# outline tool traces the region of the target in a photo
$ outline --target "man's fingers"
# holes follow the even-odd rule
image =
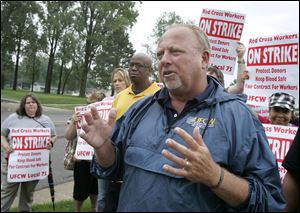
[[[96,120],[100,118],[98,111],[96,108],[97,107],[92,106],[90,110],[91,110],[91,114],[94,120]]]
[[[179,169],[172,167],[169,165],[165,164],[164,166],[163,164],[163,169],[167,172],[177,176],[186,177],[188,175],[187,171],[183,169]]]
[[[108,120],[108,125],[113,126],[114,122],[116,118],[116,110],[113,108],[112,108],[109,113]]]
[[[182,145],[179,143],[178,143],[172,139],[171,140],[170,138],[166,140],[166,142],[167,146],[173,149],[177,152],[182,154],[185,158],[186,157],[190,155],[189,151],[190,151],[186,146]]]
[[[84,115],[85,120],[88,125],[94,124],[93,123],[93,121],[96,120],[100,119],[99,113],[97,109],[95,109],[97,108],[93,106],[90,108],[90,112],[86,112]]]
[[[79,136],[83,139],[88,142],[88,137],[86,133],[88,133],[90,129],[91,128],[87,125],[85,124],[81,126],[83,127],[82,128],[79,133]]]
[[[193,131],[193,137],[196,142],[200,145],[202,146],[206,146],[204,142],[203,141],[202,136],[201,136],[199,127],[195,127]]]
[[[162,155],[171,161],[172,161],[178,165],[183,168],[186,166],[186,161],[184,159],[177,156],[173,154],[165,149],[162,150]]]
[[[184,130],[178,127],[177,126],[174,130],[176,134],[180,136],[187,144],[190,149],[195,150],[199,147],[198,146],[197,142],[195,142],[195,141],[191,135],[190,135]]]
[[[85,120],[88,125],[91,125],[92,124],[94,119],[93,118],[91,112],[86,112],[84,115]]]

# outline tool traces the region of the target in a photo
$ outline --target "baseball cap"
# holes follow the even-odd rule
[[[278,92],[271,95],[269,103],[269,107],[279,107],[289,109],[291,111],[293,111],[295,108],[295,97],[293,97],[293,96],[283,92]]]

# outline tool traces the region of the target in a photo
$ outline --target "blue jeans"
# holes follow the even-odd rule
[[[105,199],[108,187],[108,186],[110,182],[109,180],[102,179],[98,179],[98,190],[97,207],[97,212],[103,212],[105,205]]]

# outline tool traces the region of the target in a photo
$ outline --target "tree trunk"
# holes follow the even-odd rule
[[[85,97],[86,86],[88,71],[89,71],[91,54],[91,45],[92,45],[90,40],[88,38],[86,42],[85,53],[85,57],[84,66],[82,70],[82,73],[80,83],[80,92],[79,96],[81,97]]]
[[[33,90],[35,79],[35,72],[33,72],[32,75],[31,88],[31,92],[35,92]]]
[[[17,49],[16,62],[15,68],[14,79],[13,86],[13,90],[16,90],[17,89],[18,75],[18,70],[19,58],[21,47],[21,35],[18,39]]]
[[[62,79],[62,75],[63,71],[64,62],[62,59],[62,61],[59,74],[59,80],[58,85],[57,94],[60,94],[61,83]]]
[[[83,67],[80,83],[80,92],[79,96],[81,97],[85,97],[86,85],[87,80],[88,68],[86,64],[84,64],[84,69]]]
[[[50,93],[51,91],[51,87],[52,77],[55,55],[57,44],[59,36],[57,34],[56,37],[51,38],[53,39],[51,43],[50,55],[49,60],[47,72],[46,78],[45,87],[44,93]]]
[[[34,55],[33,64],[33,69],[31,81],[31,92],[33,92],[33,90],[35,79],[35,69],[36,71],[35,66],[36,57]]]
[[[48,65],[46,77],[45,86],[44,93],[50,93],[51,89],[52,75],[53,66],[54,62],[54,57],[53,50],[51,49]]]
[[[71,73],[71,71],[67,72],[67,74],[65,76],[65,78],[63,82],[62,93],[60,94],[64,94],[65,87],[68,79]]]

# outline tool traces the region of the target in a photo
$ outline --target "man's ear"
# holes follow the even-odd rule
[[[208,67],[209,63],[209,61],[210,55],[208,51],[203,51],[201,55],[202,63],[202,69],[206,69]]]

